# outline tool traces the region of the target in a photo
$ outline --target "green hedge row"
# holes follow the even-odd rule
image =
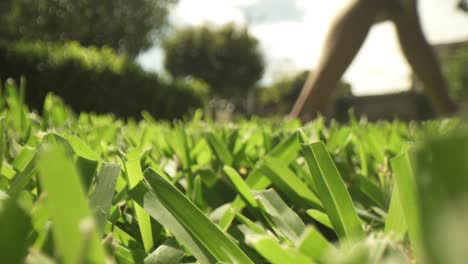
[[[139,117],[142,110],[146,110],[157,118],[171,118],[180,117],[185,114],[191,109],[202,107],[206,100],[208,91],[206,85],[197,81],[184,81],[180,80],[168,81],[162,80],[157,74],[144,71],[141,67],[123,57],[117,56],[111,48],[85,48],[74,42],[61,45],[40,42],[28,43],[22,42],[20,43],[0,43],[0,77],[19,79],[21,75],[25,76],[27,81],[26,101],[33,109],[42,109],[42,104],[47,93],[52,92],[62,98],[77,111],[83,111],[101,113],[113,113],[122,117]]]

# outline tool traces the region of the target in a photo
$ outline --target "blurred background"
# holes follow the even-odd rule
[[[143,109],[157,118],[169,119],[181,117],[200,107],[217,119],[229,119],[232,114],[271,116],[283,116],[289,112],[309,72],[313,70],[320,55],[325,35],[333,18],[348,0],[311,1],[303,0],[131,0],[2,0],[0,4],[0,75],[1,79],[26,77],[26,102],[40,112],[46,94],[52,92],[60,96],[77,111],[110,112],[122,117],[139,117]],[[337,119],[346,121],[348,109],[353,108],[358,115],[366,115],[372,120],[398,117],[405,120],[424,119],[432,117],[430,105],[422,93],[423,87],[414,76],[399,49],[393,26],[389,21],[375,25],[359,54],[338,85],[334,114]],[[438,55],[445,74],[449,82],[452,98],[462,102],[468,88],[468,20],[466,2],[455,0],[421,0],[419,6],[426,35]]]

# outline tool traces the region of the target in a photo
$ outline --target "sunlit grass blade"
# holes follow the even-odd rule
[[[90,160],[98,161],[99,157],[91,147],[90,147],[82,140],[76,136],[70,135],[63,136],[68,142],[72,148],[76,155],[87,159]]]
[[[2,263],[23,263],[28,251],[29,242],[27,239],[32,227],[29,215],[21,208],[16,203],[13,199],[5,197],[0,197],[0,254]]]
[[[267,156],[272,157],[274,157],[280,159],[284,164],[288,164],[292,162],[297,156],[297,155],[301,148],[301,146],[296,133],[292,133],[284,139],[269,152]]]
[[[90,196],[90,201],[92,208],[94,212],[95,219],[98,232],[102,234],[104,230],[105,225],[109,210],[112,202],[112,198],[114,194],[116,182],[120,172],[120,164],[115,164],[103,163],[99,173],[96,178],[96,184]]]
[[[205,202],[203,196],[203,186],[202,181],[200,176],[196,176],[194,180],[192,199],[192,200],[196,206],[200,208],[201,210],[205,209]],[[161,173],[159,173],[157,174],[161,175]]]
[[[190,155],[188,147],[187,136],[182,126],[177,126],[171,131],[165,131],[164,136],[167,143],[171,148],[180,160],[182,164],[184,169],[189,169],[191,164]]]
[[[142,238],[145,251],[148,252],[153,248],[154,244],[150,219],[150,217],[146,211],[138,204],[134,204],[135,214],[137,218],[141,236]],[[130,189],[134,188],[139,182],[143,180],[143,175],[140,164],[140,160],[130,160],[125,163],[126,171],[128,180],[129,188]]]
[[[307,227],[303,234],[302,234],[300,239],[296,245],[300,252],[314,261],[319,262],[323,262],[326,255],[335,250],[334,246],[328,242],[328,240],[316,229],[312,227]]]
[[[32,161],[35,156],[37,151],[35,149],[28,147],[23,147],[11,164],[14,169],[21,172],[25,169],[28,164]]]
[[[248,186],[250,190],[262,190],[268,187],[272,183],[261,171],[261,166],[257,166],[255,167],[247,177],[245,180],[245,182]],[[225,231],[229,228],[237,213],[245,207],[245,203],[240,196],[237,196],[231,204],[229,208],[223,216],[219,222],[221,229]]]
[[[419,210],[419,204],[416,186],[415,179],[408,153],[404,153],[392,159],[391,162],[400,201],[405,218],[405,221],[407,225],[409,237],[417,258],[419,262],[424,262],[423,258],[424,256],[422,244],[421,222]]]
[[[38,171],[41,182],[45,192],[47,192],[47,197],[46,207],[54,224],[54,232],[55,244],[58,250],[59,255],[63,258],[64,263],[69,264],[76,263],[80,260],[85,260],[93,262],[102,262],[105,257],[103,249],[101,246],[93,225],[86,227],[85,223],[94,223],[88,206],[88,202],[82,187],[81,182],[75,167],[72,161],[65,150],[61,145],[47,145],[39,155],[38,164]],[[88,253],[84,256],[82,255],[85,248]]]
[[[393,233],[395,235],[400,239],[404,239],[403,238],[407,231],[407,226],[404,213],[403,208],[399,195],[398,187],[395,183],[393,190],[390,205],[387,216],[385,224],[385,228],[384,233],[389,234]]]
[[[132,264],[137,263],[139,264],[144,263],[144,259],[148,256],[147,255],[143,250],[135,250],[133,249],[131,250],[122,246],[118,244],[114,246],[115,257],[117,261],[117,263],[122,264]]]
[[[138,241],[133,237],[117,226],[109,222],[106,222],[105,231],[107,234],[111,233],[114,240],[120,244],[126,247],[134,249],[139,249],[140,247],[143,251],[143,246],[140,241]]]
[[[15,158],[12,163],[12,166],[17,172],[12,180],[10,189],[8,190],[8,194],[13,197],[19,194],[25,187],[29,182],[35,173],[36,172],[35,159],[37,151],[29,147],[23,147],[20,152]],[[5,165],[5,169],[7,168]]]
[[[313,264],[314,262],[309,258],[303,254],[298,250],[292,247],[287,245],[283,245],[271,235],[263,235],[254,234],[250,235],[247,235],[246,239],[247,243],[253,247],[259,253],[265,258],[267,259],[269,263],[276,264],[294,263],[297,264]]]
[[[388,205],[386,198],[386,196],[382,189],[375,183],[370,179],[368,177],[360,176],[357,180],[357,186],[360,192],[361,192],[366,196],[374,203],[378,206],[383,209],[386,209]]]
[[[420,212],[421,241],[424,247],[428,263],[434,264],[453,263],[466,263],[468,258],[467,228],[468,216],[468,140],[466,128],[443,136],[436,136],[429,138],[425,138],[423,142],[417,146],[411,156],[416,185],[415,186],[419,204]]]
[[[264,165],[261,170],[272,182],[274,186],[287,196],[290,200],[294,202],[296,206],[301,206],[305,208],[315,208],[322,209],[322,204],[318,197],[312,192],[302,180],[297,177],[291,169],[279,159],[271,157],[266,157],[264,161]]]
[[[224,166],[224,171],[235,187],[238,193],[251,208],[258,208],[258,204],[257,203],[254,196],[250,190],[249,187],[244,181],[238,173],[233,168],[228,166]]]
[[[1,116],[0,117],[0,171],[2,170],[4,155],[5,157],[5,151],[6,147],[5,140],[5,117]],[[0,98],[1,96],[1,90],[0,92]]]
[[[281,198],[273,189],[269,189],[258,193],[257,198],[262,205],[266,212],[271,218],[277,229],[286,237],[293,243],[297,242],[299,238],[305,230],[305,224],[301,219]]]
[[[76,136],[68,135],[64,137],[70,145],[74,152],[77,156],[76,163],[80,173],[85,189],[88,190],[93,180],[93,178],[98,167],[100,159],[98,155],[84,142]]]
[[[219,139],[217,137],[213,132],[207,132],[205,136],[206,139],[208,143],[213,150],[215,154],[222,164],[225,165],[231,166],[234,160],[234,158],[231,153],[228,149],[226,145]]]
[[[269,157],[274,157],[279,159],[287,165],[295,159],[300,148],[299,142],[295,133],[292,133],[271,150],[266,156]],[[262,173],[263,166],[261,159],[250,173],[245,180],[245,182],[251,190],[263,190],[272,184],[271,183],[270,179]],[[241,198],[237,197],[233,202],[229,209],[219,222],[219,226],[225,231],[231,225],[232,221],[235,217],[236,213],[243,209],[245,205]]]
[[[238,220],[246,226],[249,230],[249,232],[253,232],[259,234],[265,234],[266,232],[266,230],[262,227],[245,216],[239,213],[237,214],[236,215],[236,219]]]
[[[146,180],[151,187],[151,191],[147,191],[142,197],[136,197],[136,200],[159,222],[173,233],[187,248],[192,247],[195,251],[190,250],[201,263],[211,263],[212,258],[219,262],[234,263],[253,263],[227,235],[223,233],[219,227],[208,219],[191,201],[178,190],[160,176],[153,169],[147,169],[144,175]],[[206,256],[209,251],[211,256]]]
[[[334,230],[333,225],[332,225],[328,216],[328,215],[320,211],[312,209],[308,210],[307,209],[306,213],[315,220],[321,224],[333,230]]]
[[[164,243],[160,246],[153,252],[144,259],[144,264],[178,264],[182,259],[185,255],[184,251],[180,247],[175,239],[171,238]]]
[[[359,239],[364,237],[363,230],[353,203],[344,183],[323,142],[319,142],[308,145],[303,145],[303,151],[314,181],[317,187],[318,195],[321,200],[327,214],[340,240],[353,239]]]

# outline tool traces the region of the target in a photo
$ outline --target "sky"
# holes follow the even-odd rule
[[[266,72],[262,82],[267,83],[273,81],[275,77],[305,69],[313,69],[319,58],[326,34],[336,13],[347,4],[349,0],[181,0],[172,13],[171,20],[175,28],[191,25],[200,25],[207,22],[217,25],[233,22],[243,25],[248,25],[250,31],[260,42],[267,64]],[[411,71],[399,49],[393,25],[389,22],[385,22],[373,26],[369,35],[361,50],[343,78],[353,86],[353,93],[357,95],[377,94],[401,91],[409,88]],[[431,43],[444,43],[463,40],[468,40],[468,15],[455,9],[458,0],[419,0],[419,5],[423,27],[427,37]],[[156,46],[138,57],[139,62],[148,70],[163,71],[162,61],[163,53],[160,48]]]

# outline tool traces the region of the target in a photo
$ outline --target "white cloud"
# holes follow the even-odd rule
[[[188,25],[197,25],[208,22],[216,24],[223,24],[229,22],[245,23],[245,17],[242,11],[242,7],[256,2],[253,0],[219,1],[220,0],[181,0],[174,12],[173,17],[173,21],[177,24]]]

